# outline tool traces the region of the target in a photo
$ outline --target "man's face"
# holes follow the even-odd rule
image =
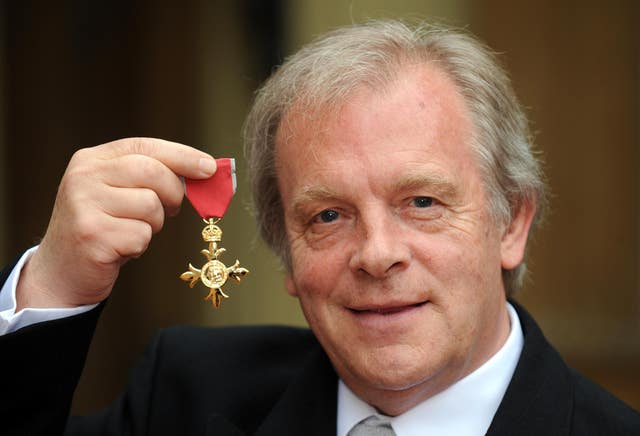
[[[470,147],[473,129],[464,101],[449,78],[433,66],[408,67],[386,90],[359,89],[344,105],[331,111],[307,114],[292,109],[283,120],[277,136],[276,161],[292,262],[286,285],[290,293],[298,297],[307,320],[342,378],[357,395],[389,414],[401,413],[477,368],[499,349],[510,332],[500,268],[519,263],[525,243],[513,243],[514,233],[490,218],[484,184]]]

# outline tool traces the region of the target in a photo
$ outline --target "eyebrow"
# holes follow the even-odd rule
[[[408,173],[395,183],[394,189],[398,192],[416,190],[427,187],[433,189],[439,196],[450,200],[458,196],[459,191],[453,183],[448,179],[436,174],[428,175],[421,172],[416,172],[414,173]]]
[[[312,203],[321,200],[325,200],[339,198],[336,192],[325,186],[321,185],[315,185],[304,189],[297,195],[293,199],[291,208],[295,217],[300,217],[304,216],[305,212],[304,208],[306,204]]]

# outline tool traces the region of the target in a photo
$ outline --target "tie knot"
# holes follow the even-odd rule
[[[395,436],[395,433],[388,418],[373,415],[356,424],[349,432],[347,436]]]

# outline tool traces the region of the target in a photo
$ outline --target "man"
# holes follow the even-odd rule
[[[287,270],[286,289],[299,300],[313,333],[295,329],[169,330],[155,339],[125,394],[108,410],[93,417],[69,420],[69,434],[392,434],[502,435],[523,434],[634,434],[640,427],[638,414],[566,367],[526,312],[506,300],[520,286],[528,237],[546,202],[539,164],[533,157],[527,123],[507,79],[486,48],[464,34],[427,25],[412,28],[390,21],[343,28],[327,35],[292,56],[261,89],[247,121],[246,138],[259,226],[262,236],[282,258]],[[2,296],[16,294],[11,332],[2,338],[3,356],[9,363],[11,402],[6,424],[22,431],[60,432],[100,307],[92,308],[108,297],[121,265],[129,258],[141,255],[166,216],[176,211],[183,195],[179,175],[204,179],[215,171],[211,158],[188,147],[157,140],[128,139],[77,152],[64,175],[47,233],[38,249],[5,273]],[[28,308],[57,308],[64,316],[43,324]],[[48,361],[46,373],[39,372],[33,361]]]

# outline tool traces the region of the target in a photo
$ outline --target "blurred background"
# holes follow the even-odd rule
[[[60,178],[74,150],[129,136],[155,136],[196,146],[218,156],[235,156],[238,162],[239,190],[222,224],[228,259],[237,258],[252,271],[238,288],[232,283],[225,288],[231,296],[219,311],[202,302],[206,288],[191,289],[177,278],[190,261],[199,262],[201,220],[186,204],[180,216],[168,221],[143,258],[127,264],[99,324],[74,405],[75,413],[88,413],[109,403],[125,385],[128,372],[156,330],[175,324],[217,325],[267,323],[305,325],[296,301],[285,293],[280,265],[257,238],[252,221],[240,132],[254,90],[283,58],[320,33],[340,25],[383,17],[430,17],[469,29],[501,54],[521,99],[527,108],[545,161],[552,194],[552,214],[531,247],[530,278],[517,298],[536,316],[547,335],[571,364],[640,410],[640,193],[640,89],[639,85],[640,9],[636,0],[583,1],[445,0],[257,0],[178,1],[123,0],[0,1],[0,259],[4,265],[43,236]]]

